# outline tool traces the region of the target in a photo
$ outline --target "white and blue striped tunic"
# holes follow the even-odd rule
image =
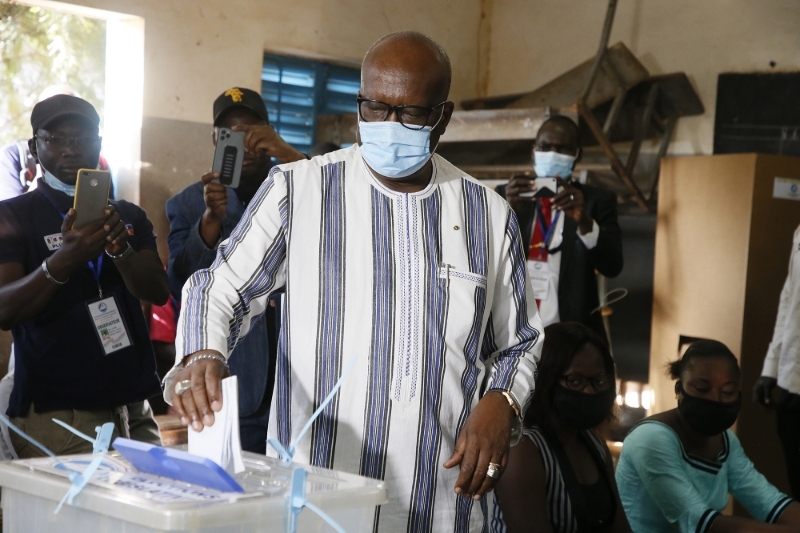
[[[492,496],[476,503],[453,493],[459,469],[445,470],[441,465],[451,456],[459,432],[486,389],[506,389],[525,407],[534,387],[534,374],[543,339],[515,216],[503,199],[440,157],[434,156],[432,182],[419,193],[398,193],[382,186],[365,166],[358,145],[312,159],[276,167],[249,205],[237,229],[221,246],[213,267],[195,273],[185,285],[177,341],[178,358],[205,348],[228,354],[264,309],[271,292],[285,287],[281,332],[269,433],[287,447],[334,385],[346,364],[355,356],[359,357],[343,386],[296,448],[295,461],[385,480],[390,502],[376,510],[376,532],[475,532],[487,530]],[[166,397],[172,389],[168,375]]]

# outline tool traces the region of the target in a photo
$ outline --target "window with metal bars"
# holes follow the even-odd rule
[[[317,116],[327,114],[356,113],[356,98],[360,85],[360,69],[334,65],[322,62],[264,53],[261,93],[267,107],[271,123],[284,140],[306,154],[316,142],[315,136]]]

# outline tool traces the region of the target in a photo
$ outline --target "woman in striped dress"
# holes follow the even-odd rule
[[[620,533],[631,531],[619,500],[610,453],[604,441],[595,434],[595,429],[611,417],[616,394],[614,361],[604,341],[586,326],[576,323],[557,323],[547,327],[538,371],[537,388],[526,418],[525,438],[511,450],[506,469],[496,489],[496,509],[493,527],[494,532],[579,533],[609,532]]]

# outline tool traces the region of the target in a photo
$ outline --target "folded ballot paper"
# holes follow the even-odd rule
[[[211,459],[232,476],[245,470],[243,461],[239,430],[238,397],[238,382],[236,376],[231,376],[221,381],[223,402],[222,409],[214,414],[215,420],[213,426],[205,427],[199,432],[194,431],[190,426],[188,432],[188,453]]]

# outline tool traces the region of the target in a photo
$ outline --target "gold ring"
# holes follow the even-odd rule
[[[499,464],[490,462],[487,471],[486,475],[492,479],[496,479],[500,476],[501,467]]]
[[[175,383],[174,391],[176,395],[181,395],[185,392],[191,388],[191,380],[183,380]]]

